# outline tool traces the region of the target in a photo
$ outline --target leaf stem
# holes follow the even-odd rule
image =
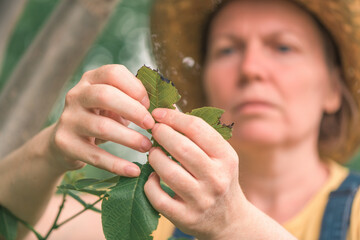
[[[38,239],[39,240],[45,240],[45,238],[39,233],[29,224],[23,220],[19,218],[16,219],[20,222],[27,228],[35,234]]]
[[[87,210],[93,207],[99,202],[105,198],[105,194],[104,196],[100,197],[98,200],[93,203],[88,205],[82,210],[72,216],[60,223],[55,226],[54,227],[54,228],[58,228],[74,218],[81,214]]]
[[[67,192],[66,190],[63,194],[62,202],[59,208],[59,210],[52,226],[48,232],[47,233],[44,239],[46,240],[52,232],[53,230],[57,228],[58,224],[57,223],[61,213],[64,207],[64,206],[66,199]]]

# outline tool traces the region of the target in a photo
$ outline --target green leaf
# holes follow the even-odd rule
[[[171,81],[166,79],[160,75],[157,71],[151,69],[143,65],[138,71],[136,77],[141,80],[146,89],[149,96],[150,102],[150,106],[149,110],[150,114],[155,108],[166,108],[175,109],[174,105],[179,101],[181,97],[175,87]]]
[[[66,184],[58,186],[58,189],[63,191],[67,190],[71,190],[88,193],[93,195],[100,196],[104,194],[119,181],[120,177],[121,176],[115,176],[110,178],[104,179],[103,180],[90,178],[80,179],[79,179],[74,182],[73,180],[72,184]]]
[[[9,211],[5,208],[1,206],[0,207],[0,235],[4,237],[5,237],[6,240],[14,240],[16,239],[17,231],[17,226],[18,222],[16,217]]]
[[[101,196],[107,192],[106,190],[101,190],[89,189],[85,188],[81,189],[76,188],[74,185],[66,184],[64,185],[62,185],[58,186],[58,189],[62,191],[72,190],[76,191],[83,192],[98,196]]]
[[[98,179],[88,178],[83,178],[85,179],[81,179],[77,180],[74,184],[75,188],[80,189],[91,186],[95,184],[100,181]]]
[[[202,118],[202,119],[210,125],[216,130],[223,136],[223,138],[227,140],[231,138],[232,134],[232,128],[233,124],[229,125],[222,124],[220,121],[221,116],[224,112],[224,110],[212,107],[203,107],[201,108],[195,109],[193,110],[189,113],[188,114]]]
[[[136,178],[129,178],[121,177],[117,185],[108,193],[109,197],[104,199],[102,203],[102,223],[105,236],[107,240],[150,240],[154,238],[150,235],[156,228],[158,223],[159,213],[152,207],[144,193],[144,186],[150,174],[153,170],[148,163],[143,165],[139,165],[141,170],[140,176]]]
[[[100,189],[107,188],[111,186],[112,186],[119,181],[120,176],[116,176],[102,180],[90,178],[81,179],[77,180],[74,184],[75,187],[79,189],[90,187],[93,189]]]
[[[65,175],[63,181],[64,179],[64,183],[69,184],[73,184],[80,179],[84,178],[84,173],[77,171],[67,171]]]

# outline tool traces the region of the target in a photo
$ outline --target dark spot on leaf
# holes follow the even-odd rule
[[[171,82],[171,81],[160,74],[159,74],[162,81],[163,81],[167,83],[171,83],[172,86],[175,86],[173,82]]]
[[[235,123],[232,123],[228,125],[226,124],[222,124],[223,127],[227,127],[231,129],[233,128],[234,124]]]

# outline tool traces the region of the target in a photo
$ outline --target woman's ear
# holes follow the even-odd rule
[[[330,80],[328,85],[327,86],[324,104],[324,112],[328,114],[332,114],[338,111],[340,108],[342,100],[342,82],[343,80],[341,71],[339,67],[334,67],[330,69]]]

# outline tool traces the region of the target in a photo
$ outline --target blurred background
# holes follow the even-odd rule
[[[139,0],[107,1],[114,3],[107,9],[101,9],[100,5],[105,1],[83,0],[30,0],[26,1],[8,0],[0,0],[0,18],[5,5],[12,2],[18,10],[18,15],[8,36],[1,35],[1,41],[8,40],[3,52],[4,57],[0,64],[2,65],[0,73],[0,94],[3,95],[6,83],[21,78],[16,84],[23,85],[21,81],[27,81],[27,75],[21,62],[27,54],[30,62],[37,61],[36,57],[45,51],[51,54],[49,49],[64,48],[62,38],[62,34],[69,34],[62,30],[53,35],[59,37],[59,41],[45,42],[36,48],[30,46],[36,41],[41,42],[41,38],[45,38],[53,32],[46,30],[50,21],[53,26],[67,26],[66,19],[73,17],[58,10],[66,1],[70,4],[78,4],[78,6],[67,5],[73,9],[82,8],[88,8],[100,17],[91,25],[81,25],[84,19],[70,19],[74,25],[78,24],[84,29],[89,28],[88,34],[94,36],[94,41],[84,41],[79,37],[76,43],[78,48],[83,48],[83,55],[78,54],[79,60],[72,62],[73,59],[58,61],[56,66],[47,66],[47,61],[38,63],[38,69],[34,68],[26,71],[55,68],[61,72],[71,72],[62,76],[66,81],[51,92],[56,98],[51,105],[50,114],[46,113],[45,122],[40,124],[42,128],[53,123],[58,119],[63,110],[65,93],[78,82],[84,72],[106,64],[124,64],[134,75],[143,64],[156,68],[151,52],[149,25],[149,13],[153,0]],[[100,146],[114,154],[131,161],[142,162],[147,160],[145,155],[113,143],[108,142]],[[108,177],[110,173],[88,166],[80,171],[88,177]],[[360,154],[357,154],[347,165],[352,169],[360,171]],[[0,123],[7,117],[0,106]],[[134,125],[130,126],[146,135],[148,133]],[[31,113],[33,117],[39,115],[43,109]],[[10,95],[8,106],[12,107],[14,103]],[[97,21],[102,21],[103,26],[99,27]],[[24,138],[30,137],[24,132]],[[6,139],[0,143],[6,145]],[[111,13],[110,18],[104,17]],[[41,101],[42,96],[37,96]],[[53,15],[58,15],[52,19]],[[32,50],[32,54],[28,54]]]

